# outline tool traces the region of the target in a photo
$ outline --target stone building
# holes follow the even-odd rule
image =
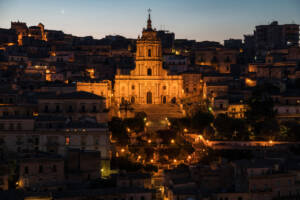
[[[135,69],[131,70],[129,74],[123,75],[119,70],[115,78],[114,94],[115,99],[118,104],[123,104],[127,101],[133,104],[157,104],[176,103],[183,95],[183,91],[182,87],[183,83],[182,77],[177,75],[168,75],[168,72],[163,67],[163,63],[161,42],[158,37],[156,29],[152,29],[150,14],[149,15],[146,29],[143,28],[142,37],[137,39],[137,46],[135,62]]]

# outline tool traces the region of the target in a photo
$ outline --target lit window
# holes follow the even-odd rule
[[[70,143],[70,138],[71,137],[67,136],[65,138],[65,145],[69,145]]]

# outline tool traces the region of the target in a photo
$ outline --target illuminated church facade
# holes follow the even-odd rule
[[[183,96],[183,80],[181,75],[168,75],[167,70],[163,69],[163,62],[161,42],[157,36],[156,30],[152,29],[150,12],[147,23],[147,28],[143,28],[142,36],[138,38],[137,43],[135,62],[135,69],[131,70],[129,74],[126,75],[122,74],[118,71],[115,77],[114,92],[114,100],[120,105],[126,102],[133,104],[159,104],[178,103]]]

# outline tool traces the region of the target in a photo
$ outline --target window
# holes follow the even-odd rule
[[[85,105],[82,105],[81,108],[81,112],[85,112]]]
[[[163,86],[163,90],[166,90],[166,86]]]
[[[65,138],[65,145],[69,145],[70,143],[70,138],[71,137],[67,136]]]
[[[133,95],[131,98],[131,104],[134,104],[135,102],[135,97]]]
[[[148,57],[151,57],[151,49],[148,49]]]
[[[56,165],[53,165],[52,170],[52,172],[57,172],[57,170]]]
[[[93,112],[97,112],[97,106],[95,105],[93,105]]]
[[[22,124],[20,123],[17,124],[17,129],[20,130],[22,129]]]
[[[56,112],[59,112],[60,110],[60,106],[58,105],[56,105]]]
[[[9,128],[11,130],[15,129],[14,128],[14,124],[10,123]]]
[[[135,86],[133,84],[132,87],[131,87],[133,91],[135,88]]]
[[[47,104],[46,106],[45,104],[44,111],[44,112],[48,112],[48,108],[49,109]]]
[[[151,76],[152,75],[152,71],[151,68],[148,68],[147,73],[148,76]]]
[[[68,112],[73,112],[73,108],[70,104],[68,107]]]
[[[24,174],[28,174],[29,173],[28,166],[25,166],[24,169]]]
[[[39,167],[39,173],[43,173],[43,166],[41,164]]]

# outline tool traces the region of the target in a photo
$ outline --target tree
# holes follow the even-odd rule
[[[250,124],[254,133],[257,138],[268,139],[274,138],[278,136],[279,132],[279,125],[276,119],[276,112],[274,109],[274,105],[272,99],[269,94],[270,91],[276,90],[276,88],[270,84],[266,83],[265,85],[255,88],[251,96],[248,101],[248,108],[245,114],[247,122]]]
[[[112,137],[113,139],[118,141],[119,144],[124,145],[128,144],[129,140],[129,137],[126,130],[126,127],[125,127],[123,122],[122,119],[115,117],[113,117],[111,121],[109,123],[109,128],[112,133]]]
[[[214,121],[214,117],[211,113],[207,112],[199,111],[192,116],[191,123],[192,128],[195,129],[200,130],[198,131],[203,132],[204,129],[210,126],[210,124]]]
[[[215,120],[214,123],[214,125],[217,131],[218,135],[221,139],[230,140],[248,140],[250,135],[250,133],[249,133],[246,121],[242,119],[238,119],[232,118],[224,114],[219,114]]]

